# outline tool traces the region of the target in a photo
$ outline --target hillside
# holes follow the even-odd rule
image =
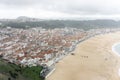
[[[104,19],[106,20],[82,20],[84,21],[80,20],[45,20],[33,18],[23,17],[19,17],[15,19],[2,19],[1,18],[0,23],[2,23],[1,27],[5,27],[8,26],[16,28],[25,28],[38,27],[42,27],[48,29],[59,28],[70,27],[75,28],[79,28],[87,30],[93,28],[93,29],[96,28],[113,28],[120,27],[120,21],[110,20]]]
[[[0,80],[45,80],[41,78],[39,74],[42,69],[43,68],[39,66],[27,67],[21,67],[17,65],[10,63],[7,62],[1,59],[0,60]]]

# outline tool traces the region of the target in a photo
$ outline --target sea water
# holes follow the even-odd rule
[[[120,55],[120,42],[115,44],[112,46],[112,51],[118,55],[119,57]],[[120,67],[118,70],[118,74],[120,77]]]
[[[112,48],[113,52],[114,52],[118,55],[120,56],[120,43],[115,43],[117,44],[114,44]]]

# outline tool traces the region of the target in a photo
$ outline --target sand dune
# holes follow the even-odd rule
[[[120,75],[119,77],[118,71],[120,67],[120,56],[118,56],[114,53],[113,53],[111,48],[114,43],[120,42],[120,32],[115,32],[117,33],[111,33],[103,35],[99,35],[91,38],[79,44],[78,45],[75,51],[74,50],[75,55],[69,55],[62,60],[58,63],[56,65],[56,69],[54,73],[45,80],[120,80]]]

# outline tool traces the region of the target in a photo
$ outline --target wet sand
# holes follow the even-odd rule
[[[120,42],[120,32],[115,32],[117,33],[112,33],[101,35],[96,36],[89,39],[79,44],[78,45],[74,51],[75,55],[69,55],[62,60],[57,63],[56,65],[56,69],[53,74],[49,76],[46,80],[120,80],[120,75],[119,77],[118,71],[120,67],[120,56],[116,55],[112,50],[112,47],[114,43]]]

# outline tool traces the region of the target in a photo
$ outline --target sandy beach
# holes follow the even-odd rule
[[[74,55],[69,55],[62,60],[57,63],[56,65],[56,69],[53,74],[46,79],[47,80],[120,80],[120,77],[118,73],[120,70],[119,71],[120,65],[120,56],[116,55],[112,50],[112,47],[115,43],[120,42],[120,32],[115,32],[117,33],[110,33],[102,35],[98,35],[87,40],[77,45],[77,46],[74,52],[76,54]]]

